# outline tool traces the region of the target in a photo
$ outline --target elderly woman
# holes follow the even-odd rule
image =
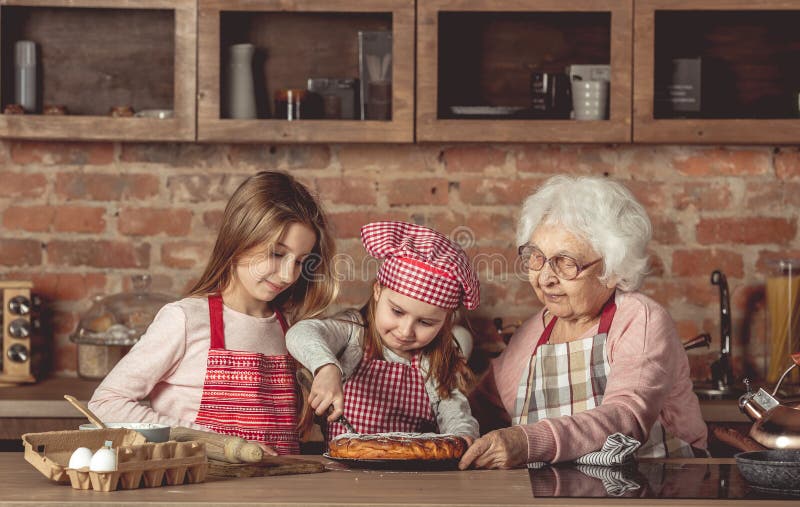
[[[512,426],[492,431],[473,443],[460,462],[461,468],[511,468],[525,463],[568,461],[600,449],[610,434],[621,433],[642,442],[637,457],[693,456],[693,448],[706,448],[707,432],[690,379],[688,360],[667,310],[637,291],[647,270],[647,246],[653,230],[645,210],[624,186],[604,178],[555,176],[525,201],[517,233],[520,257],[534,291],[544,308],[517,330],[504,352],[496,359],[473,397],[478,417],[489,406],[501,413]]]

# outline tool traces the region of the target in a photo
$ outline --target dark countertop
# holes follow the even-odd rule
[[[71,394],[84,403],[88,402],[97,386],[101,384],[99,380],[87,380],[71,377],[51,377],[32,384],[22,384],[10,386],[0,387],[0,417],[15,417],[74,418],[82,415],[63,398],[64,394]]]

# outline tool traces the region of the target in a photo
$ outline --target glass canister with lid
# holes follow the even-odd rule
[[[91,308],[82,316],[74,333],[70,336],[70,340],[77,344],[78,372],[80,377],[90,379],[102,379],[139,339],[144,333],[158,311],[166,304],[175,300],[172,296],[150,291],[151,276],[147,275],[135,275],[131,277],[133,288],[132,292],[124,292],[108,296],[100,295],[94,296]]]

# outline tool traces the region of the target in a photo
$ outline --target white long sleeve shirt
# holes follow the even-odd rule
[[[133,348],[128,352],[105,378],[92,397],[88,407],[106,422],[148,422],[203,429],[194,423],[201,402],[210,345],[210,324],[207,298],[190,297],[165,305],[158,313],[146,332]],[[287,353],[282,329],[276,315],[264,318],[250,316],[224,306],[223,315],[226,349],[261,353],[265,355],[282,355]],[[149,398],[150,406],[140,402]]]

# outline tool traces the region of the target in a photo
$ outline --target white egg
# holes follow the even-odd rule
[[[115,471],[117,468],[117,459],[115,451],[107,447],[103,447],[94,453],[94,454],[91,458],[90,466],[90,471],[103,472]]]
[[[89,448],[85,447],[78,447],[72,454],[69,461],[68,468],[77,469],[89,466],[92,458],[92,452]]]

